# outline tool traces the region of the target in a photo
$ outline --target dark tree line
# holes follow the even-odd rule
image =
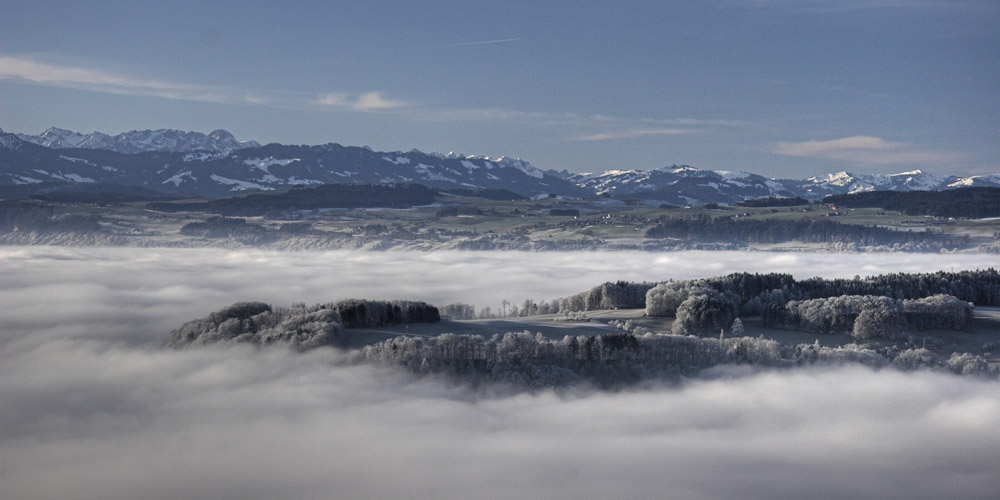
[[[856,208],[878,208],[899,211],[908,215],[928,215],[940,217],[971,218],[1000,217],[1000,188],[992,187],[972,187],[940,191],[874,191],[828,196],[823,199],[823,203]]]
[[[462,215],[467,216],[477,216],[485,214],[480,208],[472,205],[450,205],[440,209],[435,213],[435,217],[439,218],[446,217],[454,217]]]
[[[470,197],[474,197],[498,201],[522,201],[530,199],[523,195],[504,189],[477,189],[455,188],[442,191],[444,193]]]
[[[708,242],[723,242],[743,244],[759,243],[769,244],[799,241],[814,243],[834,243],[855,244],[863,246],[896,245],[914,249],[937,249],[950,242],[945,236],[928,232],[897,231],[882,227],[851,224],[842,224],[828,218],[815,218],[795,220],[757,219],[726,217],[713,217],[703,214],[692,218],[669,218],[648,229],[645,236],[652,239],[663,239],[667,238]]]
[[[576,217],[580,216],[580,212],[576,209],[562,208],[554,208],[549,211],[549,215],[555,216]]]

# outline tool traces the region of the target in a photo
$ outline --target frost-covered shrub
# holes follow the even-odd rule
[[[945,366],[945,362],[938,355],[927,349],[923,348],[911,348],[901,352],[894,358],[893,362],[898,366],[905,369],[938,368]]]
[[[953,353],[946,362],[948,369],[957,374],[966,375],[988,375],[996,372],[982,356],[975,355],[968,353]]]

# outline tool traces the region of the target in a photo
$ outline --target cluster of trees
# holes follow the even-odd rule
[[[986,270],[916,274],[896,273],[863,278],[829,280],[820,278],[796,280],[789,274],[736,273],[708,279],[662,282],[648,289],[645,299],[645,315],[655,317],[677,317],[674,333],[711,334],[733,330],[732,323],[738,316],[762,315],[766,325],[819,332],[844,332],[861,338],[898,336],[903,328],[971,330],[973,304],[1000,306],[1000,273],[991,268]],[[643,282],[633,287],[648,287]]]
[[[738,319],[740,308],[740,297],[731,290],[719,290],[708,285],[701,281],[662,282],[648,291],[646,297],[646,315],[653,317],[676,317],[671,333],[680,334],[705,335],[734,330],[734,321]]]
[[[342,324],[347,328],[370,327],[382,326],[392,324],[415,323],[431,323],[440,321],[440,313],[436,307],[421,301],[394,300],[388,301],[375,301],[355,299],[348,299],[324,306],[335,310]]]
[[[241,302],[232,304],[201,319],[189,321],[171,333],[170,346],[179,347],[213,344],[244,343],[259,345],[283,343],[298,349],[306,349],[325,345],[342,346],[345,340],[344,328],[371,327],[390,324],[440,321],[440,317],[436,308],[425,303],[413,301],[374,301],[351,299],[333,303],[319,304],[307,308],[304,304],[296,304],[289,308],[274,308],[268,304],[260,302]]]
[[[558,299],[558,308],[553,313],[565,311],[581,311],[605,309],[631,309],[645,307],[647,293],[655,284],[646,282],[640,283],[619,281],[615,282],[606,282],[591,289],[571,296]]]
[[[485,214],[480,208],[472,205],[452,205],[441,208],[436,212],[435,217],[439,218],[446,217],[454,217],[462,215],[467,216],[477,216]]]
[[[55,216],[52,206],[44,202],[29,200],[0,200],[0,232],[11,232],[16,231],[46,233],[91,233],[104,231],[100,225],[101,218],[97,215],[71,215]]]
[[[554,208],[549,211],[549,215],[554,216],[577,217],[581,215],[580,214],[579,210],[575,209],[561,208]]]
[[[452,303],[444,306],[440,308],[440,314],[455,320],[470,320],[478,318],[477,317],[475,305],[459,303]]]
[[[827,279],[816,277],[800,280],[794,279],[792,275],[780,273],[733,273],[728,275],[698,280],[664,282],[657,285],[657,290],[709,287],[721,293],[730,292],[738,298],[741,315],[752,315],[761,314],[764,306],[772,302],[786,303],[791,300],[802,300],[849,295],[870,295],[912,300],[925,298],[935,295],[950,295],[979,306],[1000,306],[1000,272],[993,268],[983,270],[950,272],[941,271],[932,273],[894,273],[864,277],[858,276],[847,279]],[[650,314],[658,316],[671,314]]]
[[[973,304],[959,299],[950,295],[938,294],[923,299],[909,300],[902,300],[903,313],[907,323],[914,329],[923,330],[930,329],[971,330],[973,325]]]
[[[154,202],[146,205],[147,209],[165,212],[201,212],[232,216],[259,216],[274,211],[297,210],[308,210],[324,208],[369,208],[373,207],[406,208],[434,203],[437,195],[436,191],[419,184],[326,184],[321,186],[293,189],[287,192],[273,193],[258,193],[241,196],[195,202]]]
[[[761,338],[703,338],[687,336],[618,333],[598,336],[567,336],[560,340],[549,340],[540,335],[524,331],[491,336],[445,334],[428,338],[399,337],[364,347],[363,354],[369,360],[398,365],[418,373],[443,373],[460,376],[472,382],[503,382],[532,387],[561,386],[585,381],[608,387],[615,387],[653,378],[693,375],[701,370],[722,364],[749,364],[757,366],[781,367],[820,363],[835,364],[850,362],[876,367],[895,365],[906,369],[927,368],[943,369],[958,373],[996,375],[983,358],[967,354],[957,354],[946,360],[924,349],[910,349],[899,352],[879,352],[853,344],[840,347],[829,347],[812,344],[784,346],[775,341]]]
[[[960,189],[937,191],[874,191],[828,196],[823,199],[823,203],[856,208],[866,207],[900,211],[908,215],[928,215],[940,217],[982,218],[1000,216],[1000,188],[990,187],[973,187]]]
[[[268,304],[259,302],[239,302],[212,313],[204,318],[187,322],[171,333],[170,347],[181,347],[214,344],[245,343],[260,345],[283,343],[298,349],[304,349],[327,345],[342,345],[345,339],[342,326],[335,310],[324,306],[315,306],[307,308],[302,305],[287,309],[273,308]]]
[[[817,243],[851,243],[864,246],[897,245],[904,249],[921,250],[933,250],[941,248],[950,241],[942,235],[929,232],[904,232],[881,227],[839,223],[828,218],[816,218],[792,220],[735,218],[730,216],[724,217],[713,217],[703,214],[692,218],[668,218],[647,230],[645,236],[652,239],[663,239],[668,238],[709,242],[723,242],[745,244],[771,244],[798,241]]]
[[[836,333],[847,333],[856,338],[863,339],[879,337],[886,338],[901,338],[904,324],[902,304],[883,296],[870,296],[845,295],[834,297],[788,302],[784,307],[770,306],[765,310],[762,318],[766,326],[785,328],[823,334]]]

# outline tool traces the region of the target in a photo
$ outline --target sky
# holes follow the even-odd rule
[[[1000,4],[994,0],[709,0],[700,2],[490,1],[367,1],[103,1],[6,0],[0,7],[0,125],[5,131],[38,134],[52,125],[86,133],[170,128],[207,132],[220,128],[263,143],[367,145],[378,150],[417,150],[520,157],[540,168],[586,172],[614,169],[647,169],[682,163],[712,170],[745,170],[776,177],[804,177],[828,172],[885,173],[922,169],[942,176],[1000,172]]]

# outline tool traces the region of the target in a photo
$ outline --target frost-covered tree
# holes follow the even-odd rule
[[[476,317],[475,305],[457,303],[445,305],[441,309],[441,314],[456,320],[469,320],[477,318]]]
[[[735,318],[730,328],[730,333],[734,336],[742,336],[744,333],[744,328],[742,320],[739,318]]]
[[[697,335],[714,334],[730,326],[738,315],[738,306],[731,298],[712,289],[704,289],[684,300],[677,309],[676,316],[672,329],[673,334],[688,334]]]
[[[690,287],[686,282],[668,282],[659,284],[649,290],[646,295],[645,304],[645,312],[647,316],[656,317],[667,317],[676,315],[678,307],[689,297]]]

